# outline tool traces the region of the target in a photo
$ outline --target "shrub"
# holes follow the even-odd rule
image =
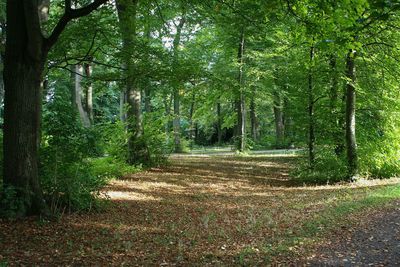
[[[315,163],[313,168],[310,168],[307,155],[308,151],[303,152],[305,153],[303,157],[304,159],[292,173],[294,177],[296,177],[295,181],[299,183],[312,184],[330,184],[345,180],[347,177],[347,167],[346,163],[345,158],[339,157],[334,153],[334,149],[331,147],[325,147],[316,151]]]
[[[98,146],[98,131],[94,128],[86,128],[82,126],[75,111],[73,109],[63,92],[59,92],[46,104],[43,115],[43,123],[42,144],[40,154],[40,172],[41,182],[45,197],[49,204],[53,212],[66,208],[69,210],[89,210],[99,205],[98,198],[101,188],[106,185],[106,177],[102,176],[96,176],[93,172],[91,162],[86,159],[101,154],[101,147]]]

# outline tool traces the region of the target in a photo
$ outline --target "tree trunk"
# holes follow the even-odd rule
[[[222,143],[222,119],[221,108],[221,104],[219,101],[217,104],[217,131],[218,145],[220,146]]]
[[[23,47],[17,47],[13,46],[11,50],[9,46],[6,52],[6,62],[4,71],[5,95],[4,138],[4,188],[12,187],[16,192],[16,199],[22,200],[17,209],[17,216],[23,216],[31,214],[39,214],[45,209],[45,205],[40,187],[38,172],[38,151],[39,147],[41,103],[41,80],[43,69],[43,55],[38,58],[28,58],[27,51],[23,51]],[[14,31],[9,25],[9,31]]]
[[[146,113],[152,112],[151,99],[152,90],[151,85],[150,78],[147,74],[144,78],[143,87],[144,85],[144,109]],[[145,34],[145,39],[147,48],[146,51],[144,60],[146,65],[150,65],[150,54],[148,50],[150,48],[151,34],[151,28],[149,20],[151,16],[151,12],[152,11],[148,10],[148,14],[146,14],[145,31],[144,36]]]
[[[128,139],[128,162],[131,164],[135,164],[139,163],[146,164],[149,158],[144,140],[142,140],[143,130],[141,108],[141,91],[137,86],[134,58],[134,52],[136,48],[136,19],[138,0],[119,0],[117,3],[117,8],[120,25],[120,29],[122,36],[122,49],[125,68],[125,82],[128,108],[127,113],[127,123],[129,136]]]
[[[173,120],[174,142],[174,153],[178,153],[182,152],[181,138],[180,115],[180,82],[175,76],[173,83],[173,96],[174,116]],[[185,18],[183,14],[178,25],[177,24],[176,33],[173,43],[173,68],[176,74],[179,66],[179,47],[181,38],[181,34],[183,27],[185,23]]]
[[[170,121],[171,111],[172,101],[172,97],[168,98],[168,97],[166,94],[163,99],[164,106],[165,110],[165,116],[167,119],[165,123],[165,127],[166,139],[167,137],[166,143],[169,144],[170,140],[169,140],[171,120]]]
[[[182,152],[181,139],[180,141],[181,136],[180,129],[181,131],[180,122],[180,99],[179,90],[180,89],[176,88],[173,93],[173,107],[174,115],[173,122],[174,142],[174,152],[176,153],[180,153]]]
[[[356,52],[352,50],[347,54],[346,65],[346,76],[347,80],[346,87],[346,138],[347,156],[349,172],[348,174],[350,179],[354,179],[357,174],[358,168],[357,145],[356,140],[356,120],[355,116],[356,108],[356,92],[355,88],[356,78],[356,68],[355,64]]]
[[[311,46],[310,51],[309,65],[308,84],[308,108],[309,130],[308,142],[309,156],[309,163],[311,170],[314,166],[315,160],[315,131],[314,126],[315,128],[314,113],[314,107],[313,76],[313,72],[314,56],[315,50],[314,46]]]
[[[285,134],[284,116],[283,113],[283,102],[280,91],[279,92],[278,75],[278,70],[275,70],[275,79],[274,77],[275,88],[273,92],[273,107],[275,123],[276,145],[277,148],[281,148],[284,142]]]
[[[290,113],[287,111],[290,111],[290,108],[289,99],[285,97],[283,101],[283,114],[284,134],[284,139],[289,148],[293,148],[294,147],[293,140],[294,133],[293,130],[293,120]],[[285,91],[287,91],[288,87],[287,83],[285,86]]]
[[[120,92],[119,110],[120,120],[123,122],[127,121],[126,120],[126,116],[125,105],[127,101],[126,98],[126,93],[124,90]]]
[[[48,38],[44,38],[41,27],[41,20],[46,12],[43,7],[50,1],[39,1],[7,0],[7,33],[5,54],[4,75],[5,94],[4,137],[3,141],[4,155],[3,172],[4,190],[10,189],[15,190],[15,198],[3,208],[14,210],[17,216],[25,216],[31,214],[48,214],[48,209],[43,197],[38,174],[38,152],[40,141],[40,127],[42,98],[41,85],[43,72],[48,52],[55,43],[70,20],[87,15],[107,0],[96,0],[87,6],[76,10],[66,7],[66,11]]]
[[[3,144],[4,148],[4,190],[11,188],[15,190],[17,207],[5,207],[15,209],[16,215],[20,217],[32,214],[39,214],[47,211],[47,207],[44,201],[38,174],[38,153],[39,145],[42,95],[41,88],[42,75],[47,54],[42,48],[44,40],[41,32],[37,6],[32,1],[10,0],[7,3],[7,37],[5,53],[4,76],[5,94],[4,139]]]
[[[244,30],[243,28],[240,35],[240,39],[238,53],[238,62],[239,66],[238,83],[239,92],[236,107],[237,105],[237,121],[238,145],[238,149],[242,152],[246,150],[246,111],[245,104],[244,87],[243,82],[244,84],[243,76],[244,54],[244,45],[245,43]]]
[[[256,92],[254,87],[253,86],[252,92],[250,104],[250,112],[251,130],[251,134],[253,141],[255,141],[256,142],[258,138],[258,125],[256,113],[256,107],[255,102]]]
[[[2,105],[4,100],[4,84],[3,75],[3,71],[4,70],[0,69],[0,105]],[[1,52],[0,57],[0,66],[4,65],[3,64],[3,58],[4,56]],[[0,114],[1,119],[2,118],[2,114]],[[1,50],[1,46],[0,48]]]
[[[74,109],[78,112],[80,119],[82,123],[85,127],[89,127],[90,125],[90,121],[88,116],[83,106],[82,101],[82,81],[83,69],[82,65],[73,65],[75,66],[71,66],[71,70],[72,90],[71,88],[73,102],[72,102]]]
[[[85,95],[85,104],[87,116],[89,120],[90,125],[92,125],[94,121],[93,104],[93,85],[90,79],[92,74],[93,68],[91,64],[89,63],[85,63],[84,67],[86,76],[89,80],[87,84]]]
[[[194,140],[194,131],[193,116],[195,111],[195,107],[196,93],[194,92],[192,92],[192,98],[190,107],[189,118],[189,137],[191,149],[193,148]]]
[[[344,131],[343,123],[341,123],[343,117],[342,111],[339,107],[339,102],[338,104],[339,96],[338,92],[339,84],[339,78],[338,74],[336,56],[332,54],[329,60],[329,64],[331,69],[331,78],[330,101],[330,114],[332,126],[332,138],[334,142],[335,146],[334,151],[337,156],[339,156],[343,153],[344,149],[344,145],[343,141]]]
[[[0,66],[4,66],[4,60],[5,54],[4,56],[5,46],[5,32],[6,28],[5,25],[5,21],[0,21]],[[4,87],[3,72],[3,68],[0,67],[0,104],[3,104],[4,100]],[[0,114],[0,117],[3,118],[3,114]]]

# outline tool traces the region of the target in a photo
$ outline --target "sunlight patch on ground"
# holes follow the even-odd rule
[[[125,200],[144,201],[160,201],[161,199],[162,198],[158,198],[144,194],[140,193],[133,192],[111,191],[107,191],[106,194],[111,200]]]

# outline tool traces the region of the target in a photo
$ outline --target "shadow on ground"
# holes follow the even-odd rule
[[[365,191],[363,188],[355,190],[345,186],[295,187],[289,176],[290,171],[297,161],[295,155],[259,155],[246,157],[224,156],[200,157],[181,156],[174,158],[169,166],[130,175],[123,180],[113,181],[104,192],[110,200],[109,205],[101,212],[86,214],[65,215],[60,222],[39,222],[33,219],[15,222],[0,221],[0,262],[7,262],[11,265],[105,265],[152,266],[223,265],[264,264],[272,262],[290,262],[295,259],[286,259],[279,255],[268,254],[268,247],[279,245],[284,234],[297,232],[302,221],[312,218],[316,212],[323,210],[326,205],[347,194],[351,190],[355,195],[359,191],[361,196]]]

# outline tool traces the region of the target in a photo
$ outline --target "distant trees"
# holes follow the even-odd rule
[[[293,146],[308,148],[307,163],[300,173],[315,180],[325,177],[329,180],[353,179],[359,174],[387,176],[400,172],[396,147],[400,147],[398,137],[400,122],[394,114],[400,105],[397,78],[399,30],[399,4],[392,1],[355,1],[350,5],[345,1],[325,1],[319,0],[297,1],[178,1],[119,0],[89,17],[76,19],[87,15],[106,2],[105,0],[85,1],[46,1],[30,2],[17,0],[7,2],[7,18],[0,7],[0,51],[2,55],[5,93],[4,108],[4,191],[13,188],[19,204],[18,215],[37,214],[47,211],[43,194],[38,173],[48,167],[41,164],[38,155],[40,144],[56,154],[61,152],[50,149],[55,135],[61,136],[72,145],[82,144],[73,138],[79,136],[88,141],[96,139],[93,151],[85,153],[77,148],[82,164],[109,157],[127,162],[131,165],[149,165],[160,162],[156,156],[171,152],[182,152],[197,145],[231,145],[243,153],[250,148],[285,148]],[[69,135],[50,127],[52,115],[64,119],[66,124],[77,123]],[[67,112],[63,101],[56,112],[47,104],[65,99],[74,112],[64,117],[57,112]],[[41,134],[41,114],[44,101],[48,130]],[[4,33],[5,19],[7,23],[7,37]],[[47,90],[43,97],[42,86]],[[2,45],[6,41],[4,54]]]

